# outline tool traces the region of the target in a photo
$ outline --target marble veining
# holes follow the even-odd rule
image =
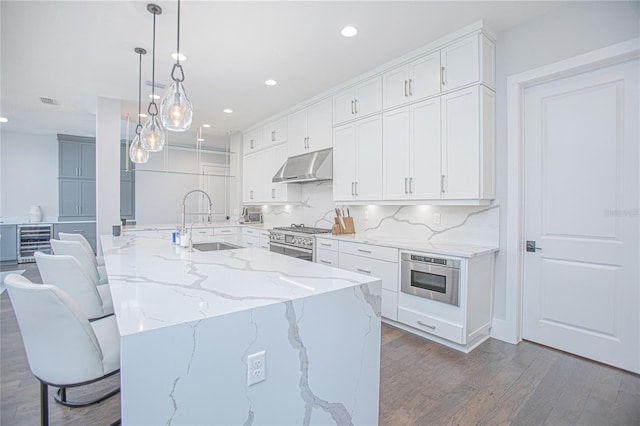
[[[285,302],[286,308],[286,317],[289,324],[289,341],[294,348],[299,351],[300,367],[300,393],[305,402],[305,409],[303,425],[307,426],[310,425],[312,410],[319,408],[329,413],[336,423],[336,425],[353,425],[351,415],[342,403],[325,401],[314,394],[309,385],[309,359],[306,347],[302,341],[294,308],[292,301]]]
[[[192,343],[191,353],[184,376],[185,376],[189,375],[193,358],[196,352],[196,346],[197,342],[196,337],[196,332],[197,326],[201,323],[198,321],[192,324],[188,323],[187,324],[192,330]],[[166,423],[168,426],[172,425],[173,419],[178,410],[178,403],[174,395],[178,383],[182,378],[183,376],[179,376],[173,381],[173,385],[169,396],[172,402],[173,412],[171,416]]]

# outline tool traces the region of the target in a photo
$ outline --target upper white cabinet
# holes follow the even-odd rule
[[[295,202],[300,202],[300,186],[296,184],[273,183],[272,179],[276,172],[283,164],[287,158],[287,144],[280,144],[243,157],[243,203],[248,204],[277,204]]]
[[[400,66],[391,70],[383,75],[383,105],[384,109],[391,108],[402,105],[413,100],[419,100],[439,93],[441,88],[440,77],[441,73],[440,60],[440,52],[435,52],[405,65]]]
[[[334,147],[333,151],[334,159],[334,177],[333,182],[334,200],[338,201],[357,200],[361,201],[378,200],[382,199],[382,118],[380,114],[334,128]]]
[[[288,156],[294,156],[323,149],[332,147],[332,105],[331,98],[327,98],[304,109],[288,116]]]
[[[352,88],[346,89],[333,96],[333,126],[382,111],[382,76],[376,76],[361,83]]]
[[[440,199],[441,159],[440,111],[440,98],[436,97],[413,105],[386,112],[383,117],[384,176],[383,191],[383,200]]]
[[[246,154],[260,150],[262,147],[262,129],[257,129],[244,133],[243,142],[243,153]]]
[[[383,106],[385,110],[463,87],[470,84],[483,83],[492,88],[495,88],[495,44],[483,34],[474,34],[406,64],[398,66],[383,74]]]
[[[283,117],[262,127],[262,146],[265,148],[282,143],[287,141],[287,118]]]
[[[495,199],[495,93],[484,86],[478,85],[444,95],[441,99],[442,170],[441,183],[441,198],[453,200],[458,199]]]

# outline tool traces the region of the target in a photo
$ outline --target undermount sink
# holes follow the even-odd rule
[[[237,249],[242,247],[224,242],[210,242],[208,243],[203,243],[193,244],[193,248],[199,251],[217,251],[222,250]]]

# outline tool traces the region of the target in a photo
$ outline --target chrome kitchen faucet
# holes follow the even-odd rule
[[[185,220],[187,215],[207,216],[207,223],[212,223],[211,213],[213,204],[209,195],[204,191],[199,189],[195,189],[186,193],[183,199],[182,204],[182,214],[181,227],[180,229],[181,235],[186,235],[186,229]],[[194,193],[199,192],[205,195],[209,201],[208,208],[208,213],[197,212],[191,213],[186,213],[186,200],[190,194]]]

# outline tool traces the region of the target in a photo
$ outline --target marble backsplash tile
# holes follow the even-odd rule
[[[269,227],[287,226],[293,223],[303,223],[308,226],[328,228],[332,226],[336,206],[344,209],[345,213],[347,208],[354,219],[356,232],[371,235],[401,237],[436,242],[465,243],[483,245],[499,245],[499,205],[495,202],[488,206],[378,205],[352,205],[333,202],[332,181],[327,182],[307,183],[302,186],[302,203],[298,205],[272,206],[263,206],[264,223]],[[434,218],[439,215],[440,223],[436,224]]]

